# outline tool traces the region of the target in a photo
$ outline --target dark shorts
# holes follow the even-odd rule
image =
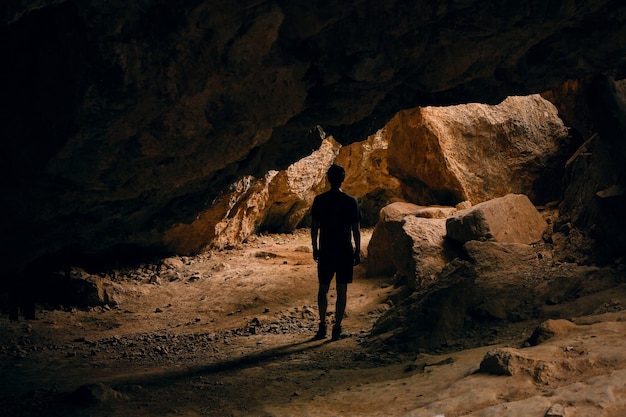
[[[318,261],[318,280],[320,284],[326,285],[330,285],[334,275],[336,274],[337,283],[347,284],[352,282],[353,278],[353,267],[354,261],[353,254],[351,253],[340,255],[332,253],[330,254],[320,254]]]

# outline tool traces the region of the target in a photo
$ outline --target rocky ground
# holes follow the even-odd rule
[[[365,265],[356,268],[356,278],[349,290],[348,315],[344,322],[346,336],[337,342],[312,340],[317,324],[315,263],[311,260],[309,230],[298,230],[295,234],[254,236],[239,249],[204,253],[194,257],[172,258],[130,269],[124,268],[108,272],[116,301],[102,307],[83,309],[61,307],[39,310],[37,320],[10,322],[5,315],[0,318],[0,415],[13,416],[397,416],[622,416],[626,411],[626,311],[625,283],[558,303],[561,309],[551,308],[555,318],[568,318],[546,322],[531,344],[525,343],[543,319],[522,321],[509,326],[492,326],[476,333],[459,348],[430,352],[401,353],[370,343],[369,333],[377,319],[402,299],[406,290],[391,278],[365,278]],[[365,251],[372,230],[365,230],[363,244]],[[579,310],[593,313],[576,317]],[[565,315],[569,304],[573,314]]]

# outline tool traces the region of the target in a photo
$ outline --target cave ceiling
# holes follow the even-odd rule
[[[562,85],[565,81],[600,73],[621,79],[626,68],[626,3],[620,0],[445,1],[343,1],[339,2],[164,0],[123,1],[119,0],[23,0],[5,2],[0,8],[0,42],[3,57],[2,138],[7,149],[2,153],[3,201],[2,231],[3,263],[9,272],[19,272],[27,264],[45,255],[76,252],[95,253],[128,246],[158,248],[162,232],[173,223],[189,221],[235,179],[244,174],[262,175],[269,169],[284,167],[319,147],[321,129],[344,144],[365,139],[400,110],[418,106],[476,102],[497,103],[507,96],[542,92]]]

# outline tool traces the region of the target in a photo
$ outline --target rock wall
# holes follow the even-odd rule
[[[596,77],[590,81],[585,91],[586,106],[597,134],[588,139],[568,161],[566,167],[566,188],[563,201],[560,206],[561,218],[556,228],[556,238],[569,252],[585,245],[590,248],[587,254],[588,262],[594,261],[604,263],[626,255],[626,220],[623,213],[626,206],[626,169],[624,164],[626,154],[626,82],[616,83],[606,77]],[[573,228],[582,229],[582,235]],[[580,100],[575,96],[569,100]]]

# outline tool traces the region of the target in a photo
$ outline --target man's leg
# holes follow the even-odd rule
[[[347,302],[347,291],[348,283],[337,283],[337,297],[335,317],[335,323],[332,330],[332,339],[337,340],[341,337],[342,329],[341,325],[342,321],[344,315]]]
[[[347,292],[348,284],[344,283],[340,284],[338,282],[337,287],[337,297],[335,319],[336,325],[340,327],[342,322],[343,317],[344,315],[347,302]]]
[[[319,330],[316,338],[326,338],[326,314],[328,306],[328,301],[327,296],[330,286],[331,285],[325,284],[319,284],[318,295],[318,306],[320,319]]]

